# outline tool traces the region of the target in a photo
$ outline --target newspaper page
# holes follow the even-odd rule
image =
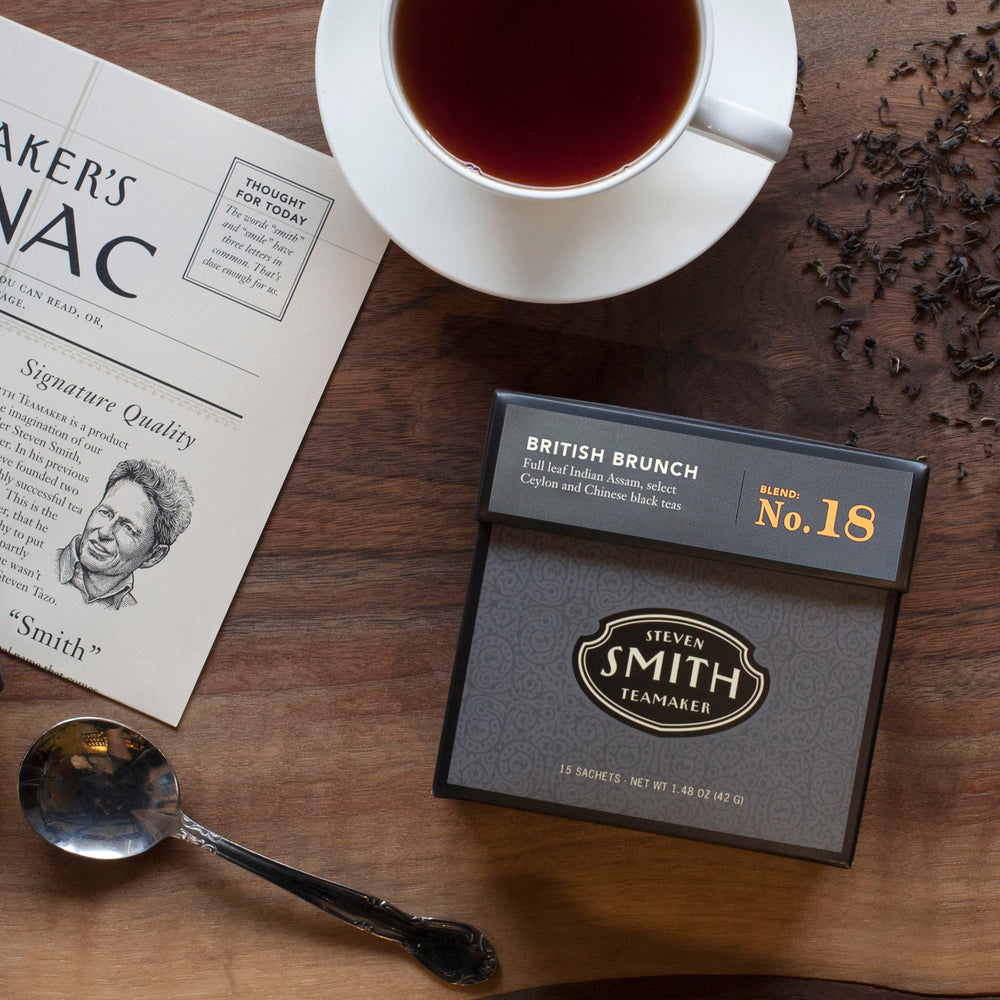
[[[334,160],[0,17],[0,406],[0,648],[162,721],[177,725],[388,242],[353,197]]]

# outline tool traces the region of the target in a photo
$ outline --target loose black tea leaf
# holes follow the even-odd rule
[[[964,378],[975,373],[987,373],[992,371],[1000,360],[1000,356],[991,351],[974,357],[964,358],[953,366],[953,373],[956,378]]]
[[[861,324],[861,320],[856,318],[845,318],[839,322],[830,326],[829,329],[833,332],[834,336],[833,341],[835,350],[840,357],[845,360],[849,357],[847,347],[850,335],[850,331]]]
[[[888,120],[887,121],[884,114],[890,110],[889,103],[886,97],[882,96],[879,103],[878,114],[879,120],[882,125],[890,127],[898,123],[897,122]]]
[[[802,106],[803,110],[808,110],[803,91],[803,83],[802,79],[805,73],[805,62],[800,54],[797,58],[797,77],[794,98],[796,102]]]
[[[842,241],[842,236],[839,230],[835,229],[831,224],[813,214],[807,218],[807,223],[812,226],[832,243],[838,244]]]
[[[855,150],[855,158],[847,161],[848,151],[845,147],[836,151],[831,161],[831,165],[835,168],[835,172],[833,176],[826,180],[820,182],[819,187],[822,188],[835,183],[842,179],[846,176],[853,170],[857,154],[857,150]]]
[[[830,269],[829,278],[840,291],[846,295],[850,295],[853,289],[855,283],[859,280],[859,276],[851,270],[850,266],[846,264],[837,264]]]

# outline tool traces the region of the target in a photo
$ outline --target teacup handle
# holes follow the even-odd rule
[[[732,101],[705,93],[688,127],[696,132],[759,155],[774,162],[782,161],[788,150],[793,133],[790,127],[756,110]]]

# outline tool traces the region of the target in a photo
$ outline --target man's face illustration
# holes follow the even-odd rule
[[[139,568],[153,565],[166,554],[167,546],[155,544],[153,528],[157,510],[140,486],[128,480],[121,480],[113,485],[105,494],[101,502],[91,513],[86,523],[80,543],[80,562],[89,573],[116,578],[125,578]]]

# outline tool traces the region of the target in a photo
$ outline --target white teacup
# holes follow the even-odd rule
[[[453,144],[421,120],[401,78],[397,44],[397,16],[401,5],[419,3],[423,0],[383,0],[381,27],[381,59],[387,86],[398,112],[421,144],[440,162],[482,188],[516,197],[532,199],[560,199],[596,193],[629,180],[664,156],[688,129],[776,162],[782,159],[788,150],[792,133],[788,125],[733,100],[706,93],[712,62],[714,39],[711,0],[687,0],[698,28],[690,32],[683,43],[690,50],[683,54],[692,68],[684,97],[683,88],[676,96],[675,114],[664,113],[664,126],[641,151],[610,169],[566,183],[535,183],[499,170],[493,172],[471,157],[448,147]],[[465,0],[452,10],[457,18],[486,0]],[[527,17],[535,17],[550,0],[532,0]],[[434,61],[421,72],[437,74],[439,62]],[[510,59],[507,78],[517,74],[517,63]],[[626,0],[610,0],[620,13]],[[659,58],[665,65],[668,60],[659,53],[651,53],[647,59]],[[411,45],[419,57],[424,49]],[[511,147],[513,161],[517,159],[518,151]]]

